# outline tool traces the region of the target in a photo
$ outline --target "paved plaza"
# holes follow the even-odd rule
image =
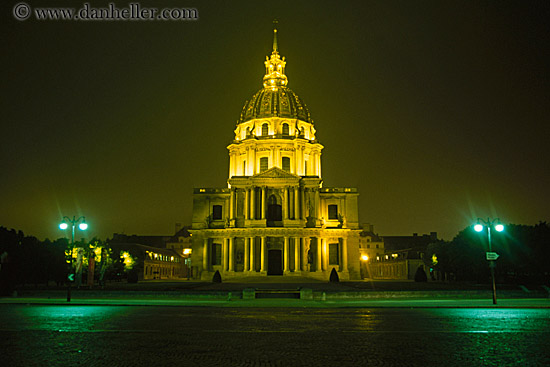
[[[4,365],[11,366],[106,366],[161,366],[165,365],[196,366],[344,366],[541,366],[550,364],[550,356],[547,347],[550,341],[550,309],[483,309],[425,308],[419,309],[371,308],[279,308],[151,307],[54,305],[0,305],[0,343]]]

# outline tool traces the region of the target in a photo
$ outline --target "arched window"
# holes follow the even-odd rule
[[[262,131],[261,135],[264,136],[268,136],[268,124],[266,123],[265,122],[262,126]]]
[[[282,169],[287,172],[290,172],[290,158],[288,157],[282,157]]]
[[[260,172],[263,172],[267,170],[268,168],[268,157],[263,157],[261,158],[260,159]]]
[[[288,136],[289,134],[289,125],[287,123],[283,123],[282,128],[282,132],[283,136]]]

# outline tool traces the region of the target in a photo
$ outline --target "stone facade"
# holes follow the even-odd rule
[[[278,53],[277,30],[274,30],[273,53],[265,60],[266,74],[263,79],[263,88],[246,102],[234,132],[236,137],[228,147],[230,161],[227,188],[196,188],[194,192],[192,230],[192,251],[193,267],[198,270],[194,275],[206,281],[218,270],[224,278],[255,276],[282,275],[282,279],[294,276],[304,276],[327,280],[332,269],[336,269],[341,280],[360,278],[360,229],[358,217],[358,191],[354,188],[324,188],[321,173],[321,154],[323,147],[316,138],[316,130],[308,110],[303,101],[286,86],[288,81],[284,72],[286,61]]]

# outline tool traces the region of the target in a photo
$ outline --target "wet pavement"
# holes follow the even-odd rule
[[[156,306],[30,305],[0,304],[0,342],[3,365],[10,366],[78,365],[93,366],[157,366],[170,365],[193,366],[436,366],[541,366],[550,365],[550,309],[424,308],[274,308],[160,307]]]

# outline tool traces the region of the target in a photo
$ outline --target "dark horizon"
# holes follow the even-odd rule
[[[208,2],[140,1],[143,7],[195,7],[200,14],[197,21],[16,21],[11,13],[15,3],[3,4],[3,71],[0,202],[0,225],[42,238],[64,237],[57,226],[63,216],[85,216],[90,227],[85,237],[109,238],[115,233],[146,235],[172,235],[176,224],[191,225],[192,189],[198,187],[225,187],[229,166],[227,148],[243,105],[262,85],[265,57],[271,53],[272,20],[278,18],[278,52],[287,59],[288,86],[305,101],[314,118],[318,139],[323,144],[322,175],[326,187],[358,187],[360,223],[371,223],[380,235],[437,234],[448,241],[477,218],[498,217],[505,223],[534,225],[540,221],[550,221],[549,123],[549,73],[550,39],[547,21],[550,17],[550,3],[531,1],[471,1],[455,3],[397,1],[304,2],[282,1],[270,4],[245,1],[236,3]],[[29,6],[81,7],[81,3],[54,1]],[[114,1],[122,8],[128,3]]]

